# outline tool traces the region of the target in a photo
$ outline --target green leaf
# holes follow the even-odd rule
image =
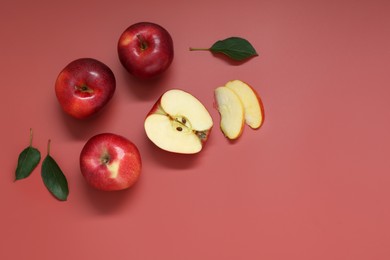
[[[39,163],[41,156],[40,152],[35,148],[31,146],[29,146],[22,151],[19,156],[18,161],[17,167],[15,173],[16,180],[18,180],[26,178],[29,176]]]
[[[31,128],[30,129],[30,142],[28,147],[23,150],[20,154],[18,158],[18,162],[17,167],[15,173],[15,180],[18,180],[26,178],[29,176],[39,163],[41,156],[40,152],[35,148],[32,146],[33,132]]]
[[[211,46],[210,50],[211,52],[216,53],[222,53],[226,55],[230,58],[234,60],[241,61],[258,55],[256,51],[252,45],[245,39],[238,37],[231,37],[226,39],[218,41]]]
[[[210,51],[214,53],[221,53],[225,55],[231,59],[238,61],[242,61],[258,55],[256,51],[252,45],[245,39],[238,37],[231,37],[216,42],[209,48],[189,48],[190,51]]]
[[[50,156],[49,151],[42,164],[41,175],[44,183],[47,188],[58,200],[62,201],[66,201],[69,193],[68,184],[67,180],[65,176],[60,168],[54,159]]]

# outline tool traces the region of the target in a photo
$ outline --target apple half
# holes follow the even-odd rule
[[[199,100],[189,93],[178,89],[171,89],[166,92],[160,97],[146,117],[144,124],[145,131],[147,136],[155,145],[164,150],[171,152],[185,154],[194,154],[201,151],[209,136],[213,123],[211,116],[203,104]]]
[[[264,109],[263,104],[260,97],[256,91],[256,90],[246,83],[240,80],[233,80],[229,82],[224,86],[234,91],[235,93],[240,99],[244,107],[245,123],[253,129],[258,129],[263,124],[264,120]]]

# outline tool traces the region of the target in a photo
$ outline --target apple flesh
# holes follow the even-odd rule
[[[111,191],[127,189],[135,184],[140,175],[142,166],[140,153],[135,144],[124,137],[110,133],[103,133],[90,138],[84,146],[80,154],[80,166],[81,172],[88,184],[99,190],[107,191]]]
[[[242,81],[238,80],[233,80],[228,82],[225,86],[230,89],[234,91],[235,93],[240,99],[244,107],[245,123],[253,129],[257,129],[260,128],[264,121],[264,109],[263,104],[260,97],[256,91],[256,90],[246,83]]]
[[[223,86],[215,89],[214,93],[215,97],[216,105],[221,117],[220,123],[220,127],[223,133],[227,138],[232,140],[238,138],[242,133],[244,125],[245,120],[244,115],[244,108],[242,103],[239,97],[230,89]]]
[[[144,79],[156,77],[166,71],[172,62],[174,55],[174,51],[172,37],[165,28],[157,24],[149,22],[141,22],[129,26],[121,35],[119,39],[117,48],[120,61],[126,70],[135,77]]]
[[[164,150],[171,152],[185,154],[192,154],[200,152],[208,139],[213,123],[211,116],[203,104],[199,100],[189,93],[178,89],[173,89],[166,92],[160,97],[146,117],[144,125],[145,131],[148,137],[155,145]]]
[[[116,87],[116,82],[114,74],[108,66],[97,60],[90,58],[82,58],[70,62],[59,74],[56,80],[55,87],[56,96],[64,112],[65,112],[75,118],[80,119],[87,118],[97,113],[107,104],[114,94]]]
[[[242,81],[238,80],[233,80],[226,83],[225,86],[219,87],[215,89],[215,99],[217,107],[221,117],[220,127],[225,136],[230,139],[237,139],[242,134],[245,123],[253,129],[257,129],[260,128],[264,121],[264,108],[260,97],[254,88]]]

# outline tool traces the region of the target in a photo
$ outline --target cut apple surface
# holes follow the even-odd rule
[[[245,120],[244,115],[244,108],[242,103],[238,95],[236,95],[234,91],[229,88],[223,86],[216,88],[214,92],[216,104],[221,117],[220,123],[220,127],[225,136],[230,139],[237,139],[241,134],[243,130]]]
[[[235,93],[240,99],[244,108],[245,119],[245,123],[254,129],[258,129],[262,124],[264,120],[264,110],[262,102],[257,92],[250,86],[244,82],[239,80],[233,80],[229,82],[224,86],[234,91]]]
[[[213,124],[212,118],[207,110],[199,100],[187,92],[177,89],[173,89],[164,93],[152,108],[145,120],[144,126],[147,136],[155,145],[164,150],[171,152],[186,154],[192,154],[200,152],[203,146],[207,140]]]

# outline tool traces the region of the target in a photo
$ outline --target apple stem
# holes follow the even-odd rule
[[[207,48],[194,48],[190,47],[189,50],[192,51],[208,51],[211,49]]]
[[[89,86],[82,84],[84,85],[79,86],[75,85],[75,89],[82,92],[87,93],[93,93],[93,90],[88,87]]]
[[[148,46],[144,38],[141,34],[137,34],[137,37],[140,42],[141,48],[143,50],[147,49]]]

